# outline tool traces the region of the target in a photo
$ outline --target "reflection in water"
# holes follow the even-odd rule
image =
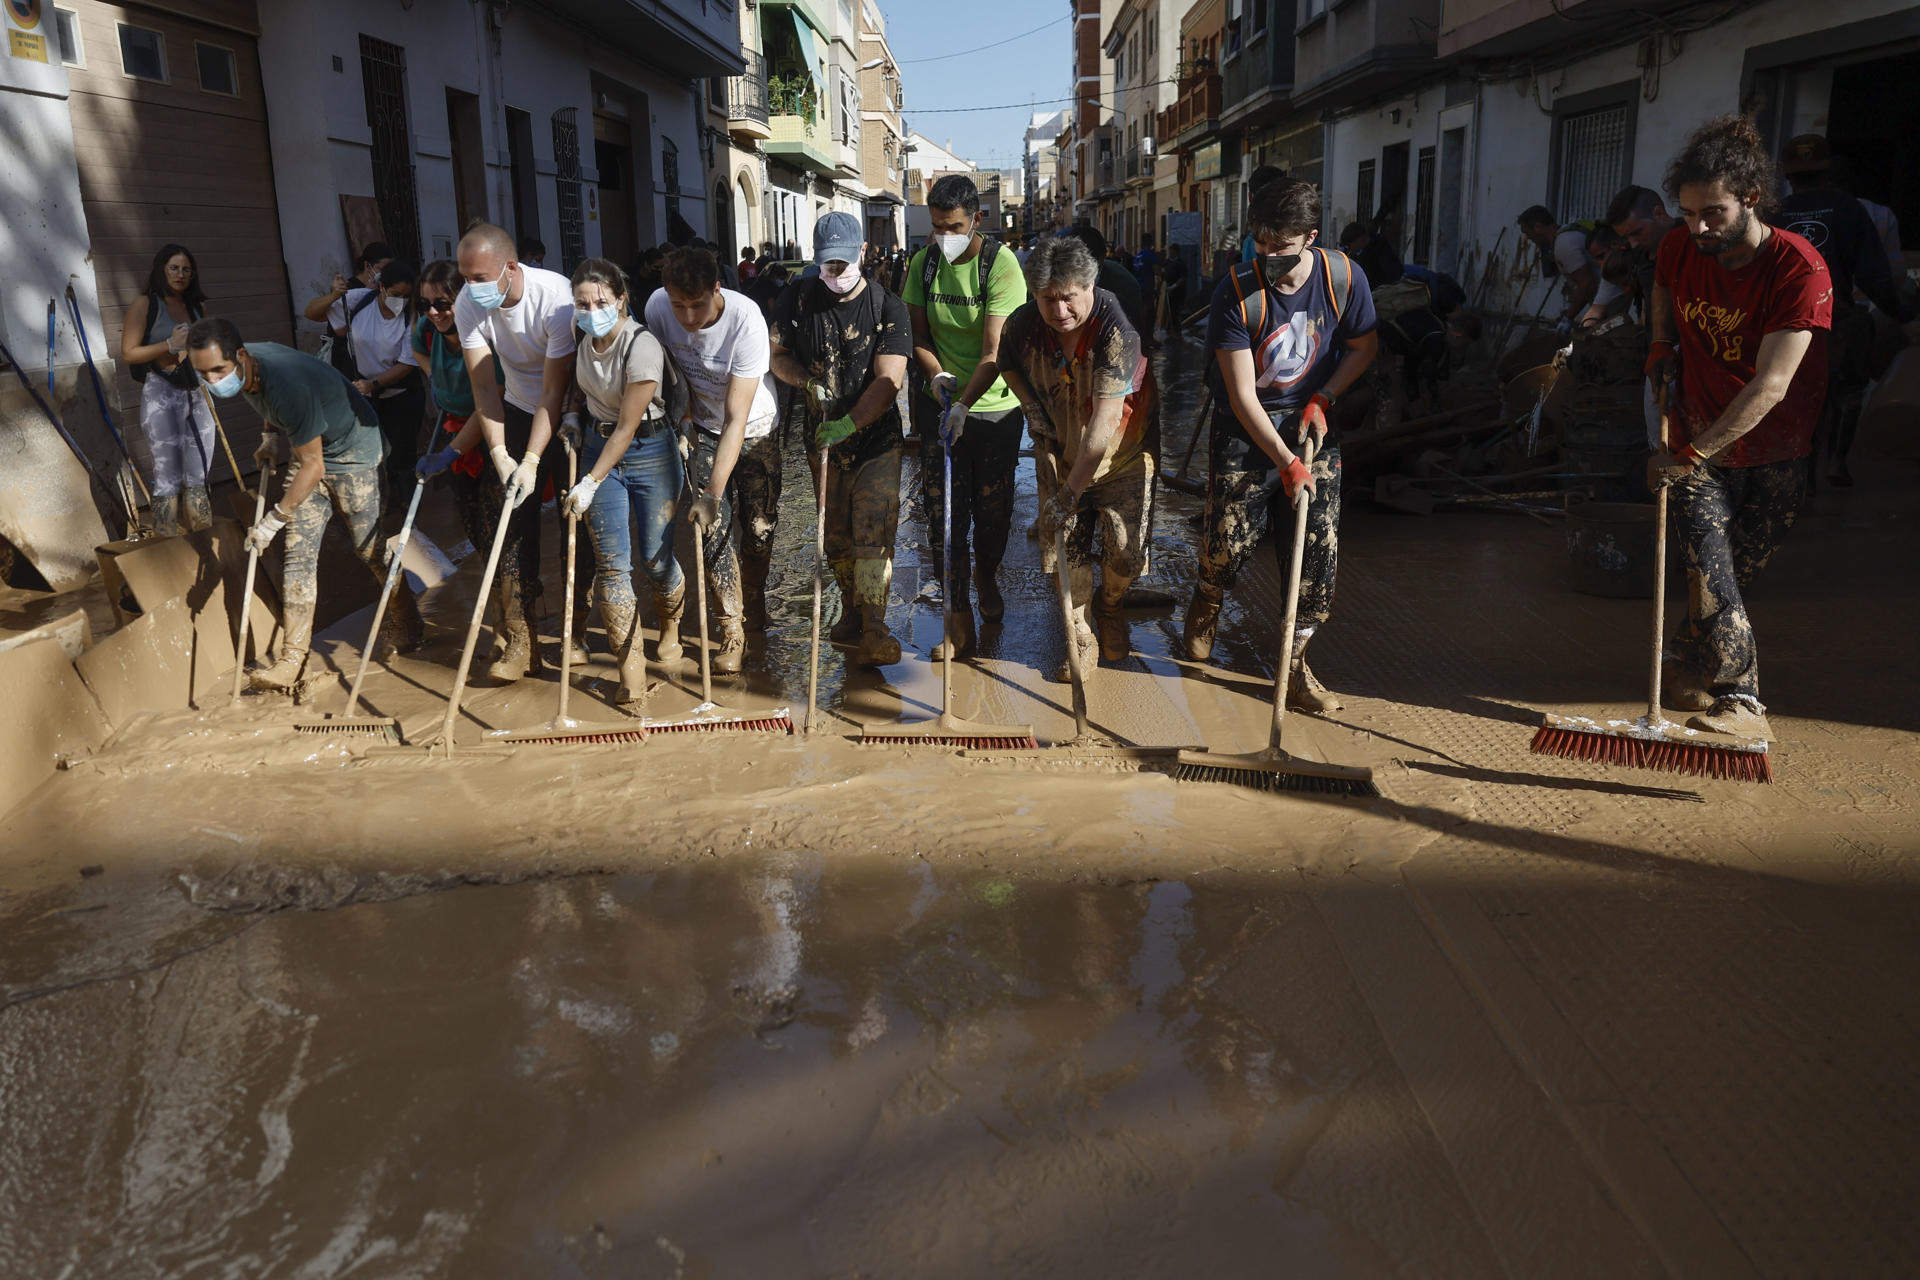
[[[1285,1190],[1356,1067],[1304,1075],[1266,982],[1291,980],[1265,953],[1309,907],[1253,884],[1060,884],[935,870],[923,862],[831,868],[810,854],[771,854],[750,865],[476,888],[327,912],[290,913],[151,976],[38,1001],[0,1015],[0,1122],[9,1134],[0,1169],[14,1227],[0,1242],[0,1273],[235,1274],[669,1275],[948,1274],[1066,1274],[1081,1266],[1166,1274],[1286,1253],[1308,1270],[1371,1270],[1379,1247],[1330,1209]]]

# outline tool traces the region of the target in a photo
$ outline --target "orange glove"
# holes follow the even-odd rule
[[[1314,434],[1316,441],[1323,441],[1329,429],[1327,414],[1333,406],[1333,401],[1323,393],[1315,393],[1309,400],[1302,411],[1301,422],[1304,430],[1311,430]]]
[[[1297,503],[1298,496],[1303,488],[1311,495],[1316,491],[1310,471],[1304,461],[1297,456],[1281,471],[1281,484],[1290,505]]]
[[[1644,369],[1645,376],[1658,387],[1673,382],[1677,357],[1677,346],[1674,342],[1665,340],[1652,343],[1649,356]]]

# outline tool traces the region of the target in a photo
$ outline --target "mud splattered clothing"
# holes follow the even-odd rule
[[[537,613],[536,602],[542,591],[539,573],[541,557],[541,498],[550,483],[564,493],[564,450],[557,447],[545,450],[539,460],[533,495],[511,512],[508,531],[496,574],[498,582],[518,582],[518,600],[525,602],[530,626]],[[505,490],[496,468],[488,462],[479,475],[478,513],[482,537],[474,544],[483,556],[489,552],[504,505]],[[508,400],[503,406],[504,444],[514,458],[525,455],[532,430],[532,414]]]
[[[781,295],[772,306],[771,339],[794,356],[811,378],[820,378],[834,392],[821,418],[829,422],[849,413],[872,383],[875,360],[882,355],[910,358],[912,347],[911,321],[904,301],[870,279],[853,297],[838,297],[816,278],[802,281]],[[828,457],[835,468],[847,472],[902,446],[903,428],[898,408],[890,403],[880,416],[831,448]],[[795,392],[795,398],[804,402],[804,392]]]
[[[374,576],[384,582],[386,539],[380,531],[380,519],[385,503],[385,476],[378,466],[338,470],[331,467],[293,512],[285,530],[282,596],[289,611],[312,610],[317,603],[317,565],[325,528],[336,513],[344,520],[349,544]],[[297,460],[285,465],[282,476],[283,487],[291,484],[300,467]]]
[[[1150,571],[1150,542],[1157,471],[1150,457],[1147,465],[1092,484],[1085,490],[1067,529],[1067,551],[1070,569],[1092,564],[1095,534],[1100,536],[1103,585],[1110,598],[1116,601],[1134,579]],[[1054,531],[1043,519],[1039,539],[1042,569],[1049,574],[1057,571]],[[1046,487],[1049,494],[1058,486],[1050,479]],[[1051,469],[1037,462],[1036,472]],[[1086,604],[1076,593],[1075,605]]]
[[[841,595],[844,610],[855,610],[872,623],[884,624],[900,508],[902,449],[897,447],[850,470],[831,465],[827,470],[825,555]]]
[[[952,504],[953,546],[949,610],[958,611],[970,606],[973,575],[991,576],[1004,558],[1011,525],[1017,463],[1024,418],[1018,407],[1006,411],[969,413],[961,440],[953,447],[953,481]],[[945,537],[942,519],[945,489],[943,447],[939,437],[939,407],[925,396],[912,403],[920,452],[921,490],[934,565],[941,564]]]
[[[1210,314],[1207,347],[1210,352],[1248,350],[1252,353],[1257,398],[1269,413],[1297,411],[1327,383],[1347,349],[1346,343],[1375,331],[1377,323],[1368,279],[1356,264],[1349,264],[1351,284],[1344,302],[1339,299],[1327,266],[1331,251],[1311,250],[1312,270],[1306,282],[1291,294],[1269,287],[1261,290],[1263,315],[1253,316],[1250,330],[1251,295],[1244,304],[1232,278],[1223,279],[1215,291]],[[1251,440],[1230,410],[1215,418],[1216,429],[1252,444]],[[1218,406],[1227,406],[1215,361],[1208,374]]]
[[[199,388],[183,389],[156,371],[144,380],[141,390],[141,426],[152,456],[151,493],[156,498],[174,496],[185,490],[206,489],[210,462],[217,444],[213,417]]]
[[[1087,322],[1068,340],[1043,321],[1034,303],[1023,305],[1007,320],[998,353],[1001,367],[1019,372],[1046,411],[1044,420],[1027,423],[1037,448],[1044,440],[1069,471],[1078,459],[1098,400],[1125,398],[1116,441],[1094,475],[1095,483],[1148,467],[1159,451],[1158,418],[1152,411],[1155,394],[1149,366],[1142,352],[1140,337],[1114,294],[1097,288]]]
[[[738,553],[731,536],[736,504],[735,495],[754,450],[765,447],[771,440],[777,460],[777,436],[746,441],[719,505],[718,520],[712,532],[705,536],[704,549],[711,609],[716,619],[739,621],[744,610]],[[695,433],[692,451],[686,462],[687,479],[694,492],[703,492],[711,479],[719,437],[703,431]],[[777,464],[773,472],[774,497],[777,504],[779,474]]]
[[[1669,489],[1690,590],[1688,616],[1669,644],[1666,655],[1697,667],[1711,696],[1739,695],[1761,711],[1756,642],[1743,596],[1794,521],[1804,496],[1806,473],[1801,460],[1791,459],[1752,466],[1701,465]]]

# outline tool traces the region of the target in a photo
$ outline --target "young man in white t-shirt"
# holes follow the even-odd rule
[[[539,501],[534,501],[554,474],[559,451],[548,458],[546,448],[558,423],[572,379],[576,339],[571,285],[565,276],[517,262],[514,241],[502,228],[484,223],[470,230],[458,244],[457,260],[465,285],[455,303],[455,321],[475,397],[475,410],[449,447],[459,453],[483,438],[494,465],[483,473],[482,514],[490,522],[511,503],[510,527],[496,574],[505,625],[504,652],[487,671],[493,680],[514,681],[543,668],[535,637],[540,589]],[[505,382],[504,397],[492,371],[495,356]]]
[[[646,325],[674,359],[689,383],[693,437],[687,472],[696,496],[688,517],[701,528],[720,646],[713,659],[713,671],[737,674],[743,661],[746,629],[764,630],[766,622],[764,598],[780,493],[781,463],[768,328],[759,308],[746,296],[719,286],[718,263],[710,251],[685,247],[667,256],[662,265],[663,287],[650,296],[645,309]],[[743,546],[737,556],[730,531],[734,512],[739,513]]]

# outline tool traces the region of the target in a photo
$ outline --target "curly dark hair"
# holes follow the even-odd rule
[[[1743,199],[1753,196],[1758,211],[1765,212],[1777,205],[1779,186],[1778,170],[1754,121],[1745,115],[1733,114],[1710,119],[1696,128],[1668,166],[1665,177],[1665,192],[1677,201],[1682,186],[1722,182],[1731,193]]]
[[[717,260],[709,250],[684,246],[666,256],[662,264],[662,284],[681,294],[695,296],[711,293],[716,287],[719,279]]]
[[[1248,214],[1248,228],[1255,237],[1287,237],[1306,234],[1319,228],[1322,210],[1319,189],[1310,183],[1300,180],[1274,180],[1259,188],[1253,195]]]

